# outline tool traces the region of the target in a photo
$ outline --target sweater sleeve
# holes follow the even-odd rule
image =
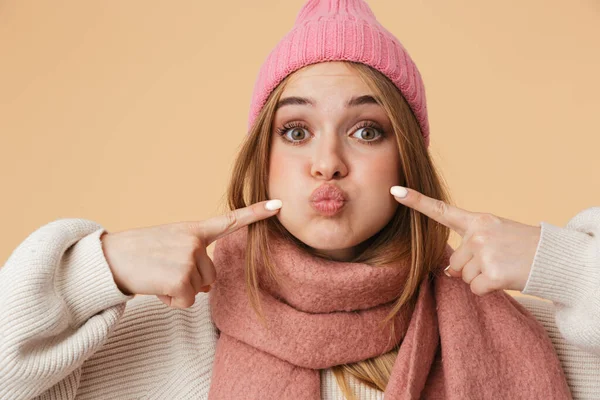
[[[546,222],[541,222],[541,235],[527,282],[522,293],[551,300],[556,306],[555,320],[561,335],[570,343],[584,350],[600,355],[600,207],[592,207],[582,211],[570,220],[565,228],[555,226]]]
[[[116,285],[103,252],[100,236],[105,230],[99,225],[86,219],[59,219],[41,227],[29,235],[12,253],[0,271],[0,399],[30,399],[37,396],[60,392],[59,398],[72,399],[78,386],[82,363],[102,346],[124,312],[127,301],[134,297],[123,294]]]

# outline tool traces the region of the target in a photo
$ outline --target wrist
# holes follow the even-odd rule
[[[100,239],[104,256],[111,272],[114,281],[117,287],[123,294],[129,296],[134,294],[131,291],[127,289],[117,274],[115,274],[114,263],[113,257],[111,257],[112,253],[112,247],[111,234],[107,232],[101,233]]]

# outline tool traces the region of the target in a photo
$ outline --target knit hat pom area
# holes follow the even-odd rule
[[[429,144],[429,127],[424,83],[417,67],[404,47],[397,38],[379,23],[369,6],[364,0],[308,0],[298,14],[293,27],[279,42],[269,54],[260,69],[253,91],[249,114],[248,127],[249,131],[274,88],[287,76],[305,66],[325,61],[350,61],[365,64],[379,71],[392,81],[407,101],[419,124],[427,148]]]

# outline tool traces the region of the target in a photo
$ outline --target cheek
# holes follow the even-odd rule
[[[355,172],[356,185],[361,188],[360,203],[358,208],[363,211],[363,215],[369,215],[375,219],[391,217],[398,206],[398,204],[388,190],[393,186],[399,184],[400,179],[399,168],[399,156],[391,154],[367,160],[360,165],[356,165]]]
[[[280,153],[277,149],[277,144],[272,141],[271,145],[271,149],[269,161],[268,182],[268,190],[270,198],[274,198],[279,195],[278,193],[280,189],[281,184],[284,180],[283,178],[286,170],[285,159]]]
[[[291,198],[291,194],[298,190],[297,186],[300,181],[299,176],[303,168],[301,160],[293,156],[282,151],[278,151],[276,145],[271,153],[268,177],[268,190],[270,198],[278,198],[282,200]]]
[[[303,202],[303,197],[306,187],[301,184],[306,180],[301,176],[303,168],[302,160],[290,154],[276,150],[271,153],[268,181],[268,197],[271,199],[280,199],[283,203],[283,208],[277,213],[276,217],[282,224],[287,229],[292,232],[296,232],[298,227],[303,225],[303,219],[308,211],[307,207],[307,203]]]
[[[399,160],[397,155],[386,153],[384,155],[360,161],[360,165],[355,165],[355,174],[358,185],[379,192],[383,190],[389,192],[390,187],[399,184]]]

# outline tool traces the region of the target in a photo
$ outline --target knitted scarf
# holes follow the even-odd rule
[[[367,264],[331,261],[311,255],[288,241],[274,239],[269,245],[272,262],[285,283],[279,286],[262,274],[260,299],[269,329],[261,324],[251,306],[246,290],[244,266],[247,228],[243,228],[217,241],[213,258],[218,277],[210,293],[211,316],[220,333],[217,343],[209,400],[266,399],[320,399],[320,369],[363,360],[383,354],[400,345],[385,393],[385,399],[571,399],[570,391],[553,346],[543,326],[519,303],[503,291],[481,296],[474,295],[462,280],[448,277],[441,273],[454,249],[447,245],[444,263],[433,269],[432,277],[421,282],[415,303],[401,310],[394,319],[395,337],[391,340],[389,325],[383,330],[379,324],[390,311],[404,284],[409,266],[406,262],[387,267],[375,267]]]

